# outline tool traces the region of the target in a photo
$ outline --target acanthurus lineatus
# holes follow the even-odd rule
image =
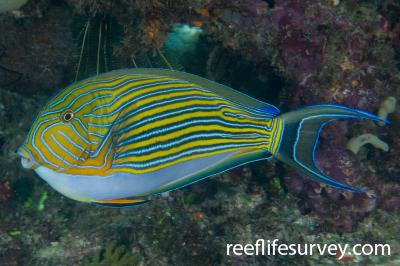
[[[243,94],[228,87],[194,75],[171,70],[138,68],[111,72],[93,77],[70,85],[50,100],[37,116],[24,143],[18,150],[23,167],[32,169],[57,191],[72,199],[109,206],[129,206],[147,202],[151,196],[186,186],[205,178],[249,162],[274,157],[294,167],[312,179],[337,188],[358,192],[363,191],[336,181],[324,175],[314,163],[316,145],[321,127],[328,122],[340,118],[364,118],[381,121],[378,117],[365,112],[335,105],[316,105],[281,114],[278,108]]]

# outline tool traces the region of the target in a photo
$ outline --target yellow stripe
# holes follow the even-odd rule
[[[178,139],[184,135],[190,134],[196,132],[204,132],[205,130],[204,125],[198,125],[191,127],[187,128],[167,134],[160,135],[155,138],[154,137],[149,139],[143,140],[121,147],[119,153],[122,153],[127,150],[136,149],[153,145],[170,140]],[[229,134],[232,133],[239,133],[248,134],[254,132],[253,128],[229,128],[224,126],[218,125],[214,125],[210,128],[207,128],[207,130],[223,131]]]
[[[174,80],[167,78],[162,78],[160,79],[155,79],[145,80],[133,82],[126,84],[120,88],[115,90],[114,89],[101,91],[97,91],[95,95],[89,94],[79,98],[75,105],[79,106],[89,101],[94,97],[100,96],[106,94],[112,94],[113,96],[107,99],[98,100],[94,105],[99,105],[107,103],[111,101],[119,95],[128,89],[143,85],[149,85],[155,82],[170,81]],[[70,95],[65,101],[65,105],[67,105],[74,99],[88,90],[92,90],[98,88],[104,87],[104,85],[98,86],[101,84],[95,84],[89,86],[83,90],[79,90]],[[133,92],[122,98],[113,105],[113,107],[119,107],[123,99],[132,99],[137,93]],[[89,109],[90,111],[93,107],[92,105],[88,105],[80,111],[84,113]],[[123,82],[113,82],[115,86]],[[112,108],[107,109],[107,114],[110,110],[114,109]],[[182,86],[187,86],[187,84],[179,84]],[[70,98],[70,101],[66,101]],[[104,112],[104,110],[100,110]]]
[[[60,148],[58,146],[53,140],[50,136],[51,134],[56,135],[57,133],[55,128],[53,128],[48,131],[47,130],[47,134],[44,134],[44,139],[47,144],[51,149],[53,152],[52,154],[47,148],[43,147],[41,150],[42,154],[50,161],[58,165],[63,168],[69,168],[72,167],[68,165],[62,160],[64,160],[71,164],[75,164],[78,162],[74,159],[63,150]],[[62,159],[58,159],[53,153],[55,153],[59,157]],[[65,144],[67,143],[62,143]]]
[[[38,115],[39,117],[34,125],[32,125],[32,128],[37,128],[38,125],[45,120],[50,119],[57,118],[60,116],[57,114],[53,114],[48,116],[47,115],[45,119],[41,118],[40,117],[41,114],[45,112],[44,111],[43,109],[42,111],[40,111]],[[47,122],[44,124],[42,124],[40,129],[43,128],[47,128],[42,126],[45,125],[49,125],[53,124],[55,120],[54,121],[48,122]],[[28,143],[32,142],[32,140],[34,132],[32,131],[29,136]],[[38,133],[37,131],[36,136],[38,136],[39,132]]]
[[[171,148],[167,150],[159,151],[155,152],[145,155],[136,155],[131,157],[121,158],[116,160],[116,163],[120,164],[130,162],[141,162],[150,161],[162,157],[175,154],[188,149],[197,147],[202,146],[209,146],[230,143],[258,143],[263,142],[268,140],[264,138],[248,139],[226,139],[214,139],[202,140],[202,139],[194,141],[189,142],[176,147]]]
[[[122,77],[121,73],[120,75],[111,76],[104,78],[96,77],[84,80],[74,84],[70,85],[59,95],[52,101],[56,102],[62,99],[62,98],[73,90],[86,84],[93,82],[100,82],[105,80],[109,80],[116,79],[116,80],[104,83],[97,84],[93,84],[82,88],[73,93],[75,93],[79,94],[84,93],[90,90],[103,87],[111,87],[116,85],[127,80],[135,78],[144,78],[153,76],[151,75],[131,75],[126,77]],[[121,76],[121,78],[117,78]]]
[[[154,78],[146,80],[137,81],[131,82],[113,91],[114,95],[114,96],[118,96],[119,94],[124,92],[127,88],[132,88],[144,85],[150,85],[153,83],[164,82],[175,81],[179,82],[180,81],[172,78],[162,77],[160,78]],[[139,90],[141,91],[147,89],[145,88],[141,89]],[[151,86],[147,88],[152,88],[155,86]],[[185,82],[186,86],[188,85]]]
[[[109,173],[114,173],[123,171],[124,172],[130,172],[136,174],[142,174],[144,173],[156,171],[163,168],[182,162],[198,158],[204,157],[206,155],[204,154],[195,154],[190,156],[178,159],[174,161],[166,163],[161,165],[143,169],[122,168],[110,169]],[[222,153],[227,152],[238,150],[237,148],[230,148],[228,149],[215,151],[213,152],[208,152],[206,156],[210,156]],[[257,146],[253,146],[252,148],[260,149],[264,149],[266,147],[263,145],[259,145]]]
[[[40,137],[42,131],[46,129],[54,123],[54,121],[50,121],[52,122],[47,122],[41,125],[39,129],[41,130],[36,132],[36,137],[32,143],[32,144],[34,143],[37,148],[38,149],[39,149],[45,158],[46,159],[51,162],[60,165],[64,165],[61,161],[54,157],[42,143]],[[33,144],[30,149],[32,153],[35,158],[40,158],[40,157],[37,151],[33,147]],[[48,133],[51,133],[54,128],[53,129],[49,129],[45,135],[45,137],[51,135]],[[49,146],[54,149],[51,144],[48,140],[51,137],[47,137],[46,140]],[[54,166],[50,166],[51,169],[56,170],[57,170]],[[63,128],[63,125],[60,125],[61,128]],[[33,133],[32,136],[33,138]]]
[[[145,94],[155,91],[163,89],[176,88],[182,88],[190,86],[194,86],[194,84],[184,83],[173,83],[171,84],[157,85],[135,91],[121,97],[118,101],[113,103],[113,105],[108,108],[106,112],[105,113],[103,109],[96,110],[95,114],[110,113],[114,111],[119,108],[122,104],[130,101]],[[128,111],[132,108],[136,108],[145,104],[153,101],[154,97],[145,99],[139,101],[134,104],[130,105],[128,110],[123,113],[129,112]],[[158,99],[164,99],[169,98],[164,95],[160,95],[159,94]],[[114,97],[112,98],[118,97],[119,92],[114,92]],[[98,111],[101,111],[101,113],[98,113]],[[209,94],[207,95],[211,95],[213,94]]]
[[[62,136],[57,135],[57,132],[54,132],[54,137],[57,141],[63,145],[63,147],[73,154],[78,158],[82,157],[84,153],[84,152],[79,149],[67,141],[64,141],[64,137]],[[59,151],[59,155],[66,161],[72,164],[79,164],[79,161],[63,150],[57,146],[53,140],[54,139],[49,138],[49,141],[47,141],[48,145],[55,151]],[[67,167],[67,165],[64,166]],[[86,147],[81,147],[84,148]]]
[[[211,100],[190,100],[182,102],[173,103],[155,108],[139,113],[120,124],[119,128],[124,128],[142,119],[164,113],[168,111],[172,111],[176,109],[198,105],[212,106],[221,105],[226,105],[234,107],[236,106],[224,100],[217,100],[213,99]],[[227,107],[223,107],[219,111],[225,119],[232,121],[239,122],[243,122],[244,119],[232,117],[233,116],[225,116],[222,112],[229,112],[246,115],[251,115],[251,113],[244,111]],[[144,105],[147,103],[154,102],[167,97],[172,97],[173,94],[166,94],[165,96],[161,96],[149,98],[146,102],[142,101],[136,105],[128,107],[128,109],[123,113],[128,113],[133,111],[139,107]],[[264,123],[264,121],[260,120],[245,118],[248,122],[257,124],[261,123],[269,127],[270,127],[271,121],[266,119]],[[191,96],[194,92],[189,91],[180,95],[181,96]],[[213,94],[209,94],[201,93],[201,95],[208,96],[216,96]]]
[[[241,119],[232,117],[228,117],[223,115],[224,110],[219,111],[200,111],[193,113],[184,114],[146,124],[132,131],[127,132],[123,135],[118,138],[118,142],[128,139],[136,135],[141,132],[151,131],[153,129],[159,127],[165,127],[171,124],[177,123],[182,121],[189,120],[197,118],[218,118],[224,121],[235,122],[239,124],[249,123],[250,124],[256,124],[254,121]],[[215,127],[207,125],[208,130],[220,129],[224,129],[228,132],[240,132],[244,131],[265,134],[266,130],[258,128],[248,127],[235,129],[235,128],[222,127],[216,124]],[[172,135],[171,137],[167,137],[171,134],[166,134],[167,139],[179,137],[176,135]],[[272,121],[267,121],[264,123],[268,126]],[[204,131],[204,125],[197,131]],[[181,132],[187,129],[183,129],[178,131]],[[258,121],[257,121],[260,126],[263,125]],[[194,126],[193,125],[193,129],[198,127]],[[141,119],[139,118],[135,117],[135,119]],[[133,120],[129,122],[134,123]],[[196,132],[193,130],[189,132]],[[176,134],[176,131],[172,132]]]
[[[174,103],[162,106],[145,111],[142,112],[128,119],[119,125],[119,128],[124,128],[136,122],[146,118],[149,117],[159,114],[168,113],[166,112],[170,111],[184,107],[192,106],[197,105],[206,105],[213,106],[223,104],[227,103],[226,102],[222,100],[211,100],[207,101],[203,100],[190,100],[182,102]],[[135,106],[132,111],[127,110],[127,113],[134,111],[137,107]]]
[[[277,119],[273,119],[276,121],[274,126],[274,130],[273,132],[277,131],[273,146],[270,150],[270,151],[272,154],[276,154],[278,148],[281,141],[282,136],[283,132],[283,125],[284,121],[281,119],[279,118],[275,118]]]
[[[110,145],[111,141],[107,143],[100,153],[98,157],[94,158],[89,158],[85,161],[84,162],[80,162],[80,166],[85,167],[83,168],[70,168],[61,172],[72,174],[76,174],[76,175],[84,173],[86,175],[93,175],[104,176],[109,174],[109,170],[111,166],[113,155],[113,150],[109,155],[108,160],[105,164],[105,157]],[[94,166],[98,167],[103,165],[104,163],[104,167],[100,168],[92,168],[90,167]],[[86,167],[86,166],[92,166],[87,168]]]

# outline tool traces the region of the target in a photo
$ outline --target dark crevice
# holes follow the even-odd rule
[[[275,5],[275,1],[273,0],[264,0],[264,2],[268,3],[269,8],[274,8]]]

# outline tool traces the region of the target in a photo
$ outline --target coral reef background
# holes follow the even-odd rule
[[[377,113],[380,105],[388,97],[400,97],[400,3],[395,0],[374,1],[288,0],[215,0],[150,0],[30,0],[21,9],[0,13],[0,265],[294,265],[334,265],[340,263],[355,265],[400,265],[400,166],[400,108],[389,115],[390,125],[386,126],[354,120],[334,122],[323,129],[316,157],[318,165],[330,176],[358,187],[369,188],[366,194],[354,194],[325,187],[311,181],[287,167],[274,161],[252,163],[156,199],[149,204],[137,208],[111,209],[74,202],[55,192],[32,172],[22,169],[15,151],[23,140],[36,113],[52,94],[75,80],[101,72],[124,67],[170,67],[201,75],[226,84],[255,97],[277,105],[284,111],[310,104],[325,103],[341,104]],[[225,255],[227,243],[252,243],[259,238],[276,239],[288,243],[389,243],[392,248],[392,256],[346,256],[346,262],[331,256],[276,256],[238,257]],[[349,139],[364,133],[374,134],[390,146],[387,152],[365,144],[356,155],[345,148]]]

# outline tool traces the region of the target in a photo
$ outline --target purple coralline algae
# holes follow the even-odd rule
[[[352,11],[348,11],[324,4],[319,1],[275,1],[275,7],[262,15],[263,27],[257,29],[257,34],[261,34],[267,40],[272,40],[264,45],[272,45],[278,53],[276,63],[291,77],[293,84],[289,92],[288,108],[294,108],[309,104],[324,103],[334,103],[375,112],[382,98],[398,92],[398,80],[393,59],[390,55],[394,53],[389,41],[388,29],[380,23],[381,16],[375,13],[361,18],[362,12],[369,11],[358,6]],[[349,184],[360,184],[378,191],[370,194],[354,194],[329,188],[323,188],[318,184],[303,178],[298,174],[289,172],[285,179],[288,189],[304,198],[307,208],[325,217],[330,215],[336,223],[340,220],[343,227],[349,231],[354,229],[353,225],[367,213],[376,207],[381,198],[377,175],[366,170],[367,164],[361,163],[359,158],[344,149],[351,133],[350,126],[358,125],[351,121],[329,125],[322,135],[321,142],[316,155],[317,164],[330,176]],[[392,129],[379,129],[371,123],[370,129],[384,134]],[[392,158],[382,163],[379,167],[392,162],[396,159]],[[391,154],[400,152],[394,144]],[[379,151],[374,151],[373,156],[381,156]],[[245,23],[242,30],[246,30]]]
[[[136,65],[148,67],[155,66],[153,59],[164,52],[166,39],[176,23],[201,27],[200,59],[202,74],[270,100],[285,112],[305,105],[327,103],[344,105],[376,113],[384,98],[400,96],[399,60],[400,56],[400,3],[394,0],[376,1],[340,1],[339,5],[327,0],[277,0],[273,1],[193,0],[136,0],[67,0],[63,1],[31,0],[19,11],[0,15],[0,165],[0,265],[79,265],[83,263],[103,265],[111,261],[119,262],[123,253],[129,261],[139,262],[143,265],[241,265],[245,264],[266,265],[335,265],[339,260],[333,256],[255,256],[226,256],[226,243],[250,243],[259,238],[280,240],[287,243],[391,243],[393,256],[347,256],[346,260],[357,265],[375,265],[399,261],[400,185],[399,155],[400,151],[400,114],[398,108],[387,117],[392,124],[384,126],[357,120],[335,121],[323,128],[316,150],[316,164],[328,175],[341,182],[366,189],[366,193],[353,193],[324,186],[314,182],[290,168],[273,161],[258,162],[234,169],[221,175],[155,199],[152,203],[133,209],[109,209],[72,202],[55,193],[37,177],[21,168],[15,151],[22,142],[39,107],[57,90],[74,81],[86,26],[91,22],[91,32],[100,32],[96,25],[117,26],[108,41],[112,50],[107,61],[128,67]],[[386,152],[365,144],[356,155],[345,148],[350,138],[366,133],[375,134],[391,148]],[[71,26],[75,20],[82,24],[75,39]],[[243,65],[251,70],[251,77],[242,73]],[[275,77],[282,82],[274,86]],[[97,53],[97,47],[88,47]],[[85,58],[84,62],[97,59]]]

